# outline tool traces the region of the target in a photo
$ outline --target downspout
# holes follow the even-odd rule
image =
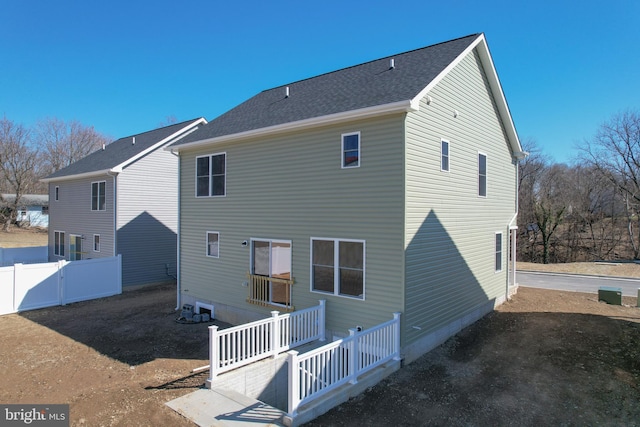
[[[180,267],[180,249],[181,227],[181,165],[179,152],[177,155],[173,150],[170,150],[171,154],[178,157],[178,186],[177,193],[178,201],[177,224],[177,239],[176,246],[177,244],[176,275],[176,298],[177,304],[175,310],[179,310],[181,307],[181,300]]]
[[[113,256],[116,257],[117,255],[117,187],[116,183],[118,172],[115,172],[112,176],[110,172],[111,171],[107,171],[107,175],[113,177]]]

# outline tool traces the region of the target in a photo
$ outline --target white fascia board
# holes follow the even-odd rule
[[[111,169],[112,172],[118,173],[122,172],[123,168],[131,164],[149,153],[154,151],[165,144],[171,142],[175,138],[179,139],[185,136],[189,133],[195,130],[198,125],[207,123],[204,118],[200,118],[191,124],[182,128],[143,151],[128,159],[124,162],[118,165]]]
[[[495,67],[488,48],[484,34],[480,34],[476,39],[411,101],[413,107],[417,110],[422,99],[456,66],[469,54],[478,47],[478,52],[491,89],[511,147],[515,158],[523,158],[528,154],[523,152],[508,105],[500,84]]]
[[[78,179],[82,179],[90,177],[105,175],[110,173],[118,173],[122,170],[116,170],[112,169],[107,169],[96,171],[87,172],[73,175],[69,175],[57,177],[49,178],[43,178],[39,181],[45,183],[64,181]]]
[[[81,179],[89,177],[98,176],[113,173],[118,174],[122,172],[123,168],[134,162],[138,159],[167,143],[178,136],[181,138],[196,130],[197,126],[201,124],[206,124],[207,122],[204,118],[200,118],[193,123],[183,128],[155,144],[147,149],[128,159],[124,162],[109,169],[88,172],[79,174],[62,176],[58,177],[40,179],[41,182],[45,183],[77,179]]]
[[[338,113],[271,126],[238,133],[211,138],[171,147],[174,152],[178,152],[182,150],[206,146],[222,142],[232,142],[247,139],[258,136],[268,136],[281,133],[311,128],[329,124],[396,113],[416,111],[409,100],[391,103]]]

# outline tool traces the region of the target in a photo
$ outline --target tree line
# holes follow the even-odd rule
[[[110,139],[96,131],[92,126],[86,126],[77,121],[65,121],[54,118],[49,118],[39,121],[33,128],[28,128],[3,116],[0,120],[0,222],[5,231],[9,231],[10,227],[17,217],[18,210],[24,203],[24,196],[28,194],[47,194],[47,186],[39,180],[71,164],[107,144]],[[4,197],[5,193],[11,197]]]
[[[629,110],[613,116],[599,127],[595,135],[578,145],[578,155],[571,165],[554,163],[539,148],[535,141],[527,140],[522,147],[531,154],[519,164],[518,260],[523,261],[547,263],[626,259],[640,259],[640,115],[637,111]]]

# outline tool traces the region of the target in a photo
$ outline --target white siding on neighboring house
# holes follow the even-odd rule
[[[508,225],[515,212],[516,166],[479,59],[474,51],[465,58],[429,92],[430,102],[422,101],[419,112],[408,114],[407,126],[406,168],[407,172],[406,225],[406,314],[403,318],[405,344],[448,324],[472,311],[482,304],[505,295],[507,284],[507,270],[495,273],[495,233],[501,231],[508,236]],[[487,197],[478,197],[478,152],[487,154]],[[443,139],[450,141],[449,172],[441,172],[441,143]]]
[[[118,175],[117,195],[118,199],[117,226],[118,251],[122,256],[123,285],[128,285],[173,280],[167,273],[167,263],[171,274],[175,274],[176,268],[177,216],[178,196],[177,192],[178,158],[170,152],[160,148],[124,168],[123,172]]]

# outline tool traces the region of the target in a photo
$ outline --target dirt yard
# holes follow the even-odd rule
[[[640,426],[640,312],[635,298],[623,298],[624,306],[611,306],[597,301],[596,295],[521,288],[512,300],[430,353],[396,373],[377,386],[315,420],[310,426],[465,425],[613,425]],[[174,285],[129,290],[119,296],[0,317],[0,403],[68,403],[71,409],[71,426],[193,426],[190,422],[166,407],[163,403],[204,386],[208,373],[191,374],[191,369],[208,364],[208,336],[206,324],[188,325],[176,323]]]

